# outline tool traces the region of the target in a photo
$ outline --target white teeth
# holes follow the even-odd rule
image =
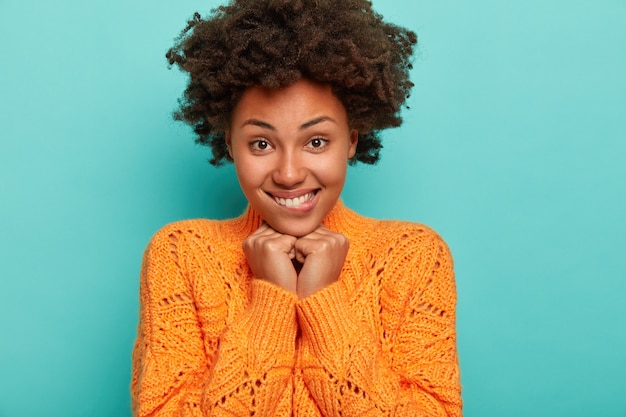
[[[305,202],[310,200],[314,197],[315,193],[311,192],[306,194],[302,196],[291,199],[280,198],[274,197],[275,201],[280,205],[285,206],[291,208],[297,208]]]

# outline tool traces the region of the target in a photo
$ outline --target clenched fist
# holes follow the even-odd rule
[[[243,242],[243,249],[252,271],[256,278],[265,280],[297,294],[299,298],[304,298],[320,290],[338,279],[344,263],[349,247],[349,241],[345,236],[320,226],[309,234],[299,238],[277,232],[264,222],[260,227]],[[301,264],[301,270],[297,271],[294,262]]]

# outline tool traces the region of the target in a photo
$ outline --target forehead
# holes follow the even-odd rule
[[[246,90],[233,110],[232,121],[235,126],[239,123],[251,118],[272,122],[297,123],[303,123],[309,119],[327,116],[337,121],[347,121],[346,110],[342,103],[333,93],[330,85],[313,82],[307,79],[301,79],[295,83],[283,88],[273,89],[256,86],[251,87]]]

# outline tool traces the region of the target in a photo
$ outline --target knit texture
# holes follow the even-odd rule
[[[338,202],[324,220],[324,226],[347,237],[351,245],[338,281],[302,300],[277,286],[253,277],[242,249],[242,241],[260,226],[261,218],[251,207],[239,218],[221,221],[192,219],[167,225],[154,236],[145,252],[140,283],[140,319],[134,351],[131,388],[134,416],[400,416],[461,416],[461,393],[456,344],[455,319],[456,294],[451,256],[444,241],[427,226],[407,222],[379,220],[362,217]]]

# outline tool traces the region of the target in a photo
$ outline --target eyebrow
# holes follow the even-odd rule
[[[304,123],[300,126],[299,130],[305,130],[318,124],[329,121],[329,122],[338,123],[334,119],[328,116],[323,116],[316,118]],[[248,119],[240,126],[243,127],[249,125],[256,126],[272,131],[276,131],[276,128],[270,124],[257,119]]]

